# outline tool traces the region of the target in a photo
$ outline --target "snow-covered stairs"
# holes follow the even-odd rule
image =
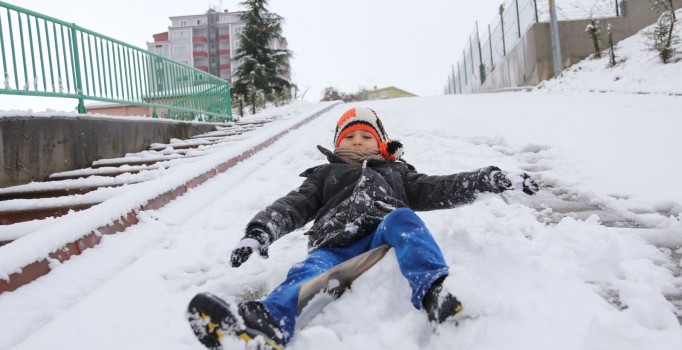
[[[204,182],[264,149],[292,130],[299,128],[334,107],[338,102],[303,104],[282,107],[281,112],[265,116],[253,116],[246,122],[229,124],[214,131],[185,140],[172,140],[167,144],[152,144],[148,150],[116,158],[96,161],[90,168],[53,174],[50,181],[0,189],[0,194],[7,199],[0,201],[0,293],[14,290],[48,273],[54,264],[63,262],[100,243],[102,236],[123,231],[139,222],[138,213],[159,208]]]
[[[198,158],[217,151],[233,142],[235,138],[261,127],[274,120],[275,116],[254,121],[230,123],[216,127],[217,131],[196,136],[188,140],[172,140],[166,144],[153,143],[148,150],[129,154],[119,158],[96,160],[90,168],[52,174],[49,182],[35,183],[0,189],[0,225],[8,225],[31,220],[37,220],[65,215],[70,212],[87,209],[118,193],[126,190],[126,185],[148,181],[164,175],[178,168],[189,165]],[[9,242],[0,236],[0,244]]]

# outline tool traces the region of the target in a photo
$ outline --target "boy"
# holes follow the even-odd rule
[[[247,226],[245,235],[232,252],[231,265],[237,268],[256,251],[265,258],[269,246],[280,237],[314,220],[314,224],[307,233],[309,254],[305,260],[291,268],[285,280],[263,300],[235,303],[224,301],[208,293],[201,293],[194,297],[188,307],[190,323],[199,340],[209,348],[220,349],[220,337],[226,334],[236,335],[248,342],[260,335],[270,347],[281,349],[292,339],[297,315],[297,297],[301,284],[343,262],[386,243],[394,249],[401,272],[407,279],[412,290],[411,301],[415,308],[425,310],[430,322],[441,323],[457,314],[463,308],[457,298],[443,287],[443,281],[448,275],[448,267],[438,246],[423,222],[413,211],[443,209],[473,202],[481,191],[497,193],[515,188],[531,195],[538,191],[538,186],[525,174],[516,177],[514,183],[496,167],[491,166],[474,171],[445,176],[429,176],[416,172],[414,167],[401,160],[403,147],[400,142],[389,139],[377,114],[369,108],[351,108],[338,119],[334,140],[335,152],[317,146],[330,162],[307,170],[301,176],[306,178],[300,187],[274,202],[255,216]]]

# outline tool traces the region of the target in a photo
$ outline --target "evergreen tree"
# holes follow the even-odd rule
[[[270,44],[282,40],[281,29],[283,18],[276,14],[269,12],[267,8],[268,0],[245,0],[239,4],[246,9],[240,16],[241,20],[245,22],[245,26],[240,35],[240,45],[235,54],[234,59],[240,63],[234,73],[233,86],[233,93],[244,97],[252,107],[252,113],[256,113],[257,97],[264,95],[269,98],[275,94],[281,94],[283,89],[293,86],[285,77],[288,61],[292,53],[286,49],[275,49]]]
[[[672,0],[652,0],[653,10],[661,14],[655,26],[645,34],[649,40],[650,50],[657,52],[663,63],[668,63],[677,53],[677,46],[680,40],[675,24],[677,20],[675,13],[674,5]]]

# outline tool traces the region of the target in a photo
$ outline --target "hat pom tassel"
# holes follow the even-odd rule
[[[394,140],[389,140],[389,141],[381,145],[381,152],[383,156],[389,160],[394,161],[399,159],[403,154],[403,146],[401,142]]]

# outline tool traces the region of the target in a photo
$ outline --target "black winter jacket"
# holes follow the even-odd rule
[[[429,176],[417,172],[413,166],[401,161],[392,162],[379,160],[368,160],[362,165],[350,165],[325,148],[318,146],[319,150],[326,155],[330,163],[310,168],[300,175],[306,178],[301,186],[276,201],[256,215],[247,226],[247,233],[250,228],[259,228],[269,233],[268,245],[284,235],[314,220],[314,224],[306,234],[309,238],[308,248],[344,246],[356,241],[372,232],[386,215],[397,208],[406,207],[416,211],[422,211],[451,208],[459,205],[473,202],[479,192],[501,192],[489,182],[489,173],[500,168],[490,166],[475,171],[443,176]]]

